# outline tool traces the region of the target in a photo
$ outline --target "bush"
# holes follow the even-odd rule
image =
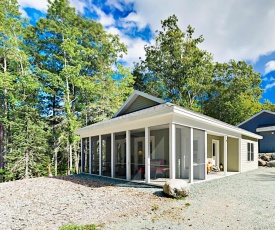
[[[92,224],[80,226],[75,224],[66,224],[59,228],[59,230],[97,230],[99,229],[95,226],[97,225]]]

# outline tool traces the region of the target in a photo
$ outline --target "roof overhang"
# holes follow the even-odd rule
[[[207,127],[215,127],[220,130],[220,133],[226,133],[225,130],[227,130],[234,134],[235,137],[240,137],[243,135],[253,138],[258,139],[262,139],[262,136],[253,133],[237,127],[218,120],[210,117],[175,105],[171,103],[165,103],[153,107],[128,114],[113,118],[109,120],[102,121],[92,125],[81,128],[74,132],[82,137],[85,137],[104,134],[136,129],[140,128],[149,127],[175,122],[175,118],[176,116],[180,117],[180,120],[183,121],[188,118],[195,125],[181,124],[196,128],[200,128],[200,124],[204,123],[210,126]]]
[[[266,132],[275,131],[275,126],[267,126],[265,127],[261,127],[256,129],[256,132]]]

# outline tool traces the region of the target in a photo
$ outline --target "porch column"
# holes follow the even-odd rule
[[[115,147],[115,140],[114,142],[115,138],[115,134],[113,133],[111,133],[111,177],[114,178],[114,176],[115,172],[114,174],[115,166],[114,157]]]
[[[92,137],[89,137],[89,172],[91,175],[92,171]]]
[[[84,164],[83,159],[83,138],[81,138],[81,171],[80,169],[81,173],[83,173],[83,169],[84,165],[83,162]]]
[[[176,153],[175,148],[176,140],[176,131],[175,124],[170,123],[169,126],[169,171],[170,177],[171,179],[175,179],[175,155]]]
[[[103,136],[99,135],[99,174],[101,177],[102,173],[102,163],[101,165],[102,159],[102,150],[101,152],[102,148],[102,137]]]
[[[226,177],[227,173],[227,136],[224,136],[224,174]]]
[[[241,138],[238,138],[238,142],[239,146],[237,147],[239,147],[238,151],[239,157],[239,171],[241,174],[242,170],[242,159],[241,144]]]
[[[148,127],[145,127],[145,181],[146,183],[150,183],[150,149],[149,151],[150,145],[150,136],[149,132],[150,132]]]
[[[131,180],[131,145],[130,147],[131,143],[130,130],[127,130],[126,133],[126,180]]]
[[[189,183],[193,183],[193,128],[190,128],[190,155],[189,170]]]
[[[204,163],[205,161],[204,167],[205,165],[204,169],[205,168],[204,172],[205,178],[206,181],[207,179],[207,133],[205,130],[205,147],[204,148],[205,158]]]

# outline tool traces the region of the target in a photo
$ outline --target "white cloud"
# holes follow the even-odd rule
[[[275,30],[273,30],[275,18],[275,1],[271,0],[266,0],[264,4],[260,1],[256,1],[244,0],[240,1],[230,0],[226,1],[214,0],[198,0],[194,1],[186,0],[171,0],[168,5],[166,0],[141,0],[134,1],[135,11],[139,19],[139,22],[148,23],[153,31],[161,28],[160,21],[165,19],[171,15],[176,14],[179,20],[178,25],[184,32],[188,24],[196,29],[195,36],[203,35],[205,39],[201,47],[214,54],[215,61],[226,62],[231,59],[240,60],[247,60],[256,61],[259,56],[267,54],[275,49]]]
[[[133,62],[138,62],[140,57],[144,60],[145,56],[144,46],[152,44],[153,40],[149,43],[145,41],[140,38],[131,38],[128,36],[122,33],[121,31],[114,27],[111,27],[106,29],[108,33],[114,34],[118,34],[120,37],[121,42],[123,42],[127,47],[127,55],[124,55],[123,59],[122,57],[122,61],[125,61],[127,67],[131,67],[133,66]]]
[[[265,86],[265,91],[269,90],[270,89],[275,87],[275,82],[268,84]]]
[[[110,13],[110,15],[105,14],[102,10],[97,7],[94,6],[93,8],[96,13],[99,17],[99,21],[102,25],[106,27],[109,26],[113,25],[115,22],[113,17]]]
[[[117,10],[123,11],[123,5],[122,7],[121,1],[115,0],[107,0],[106,5],[110,6],[114,6],[112,7],[119,9]]]
[[[45,13],[46,12],[48,7],[48,3],[47,0],[18,0],[18,2],[20,6],[20,11],[22,14],[22,16],[27,16],[27,14],[24,9],[25,8],[33,8],[40,11]],[[79,13],[84,13],[84,8],[88,6],[86,5],[90,2],[89,1],[81,0],[70,0],[70,5],[75,8],[77,9],[75,10],[81,12]]]
[[[25,7],[33,8],[40,11],[45,12],[47,11],[47,7],[48,3],[47,0],[18,0],[18,2],[22,9],[23,8],[27,8]]]
[[[275,60],[271,61],[269,61],[269,62],[265,64],[265,69],[264,73],[265,75],[275,70]]]
[[[76,11],[82,13],[80,14],[84,14],[85,7],[87,7],[87,3],[85,1],[75,0],[70,0],[70,5],[76,9]]]
[[[131,28],[136,26],[140,30],[144,29],[146,27],[147,23],[144,19],[140,17],[141,16],[135,13],[136,12],[131,12],[128,16],[120,20],[120,23],[121,21],[123,27],[126,28],[128,27]]]

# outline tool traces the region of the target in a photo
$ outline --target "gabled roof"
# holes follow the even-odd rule
[[[248,119],[237,125],[238,127],[248,122],[258,116],[264,113],[268,113],[275,116],[275,112],[274,112],[267,110],[263,110],[258,113],[254,115]]]
[[[137,90],[135,90],[129,97],[118,111],[113,117],[114,118],[123,115],[127,114],[141,110],[152,107],[157,105],[166,103],[167,102],[163,100],[153,96],[146,93],[141,92]]]

